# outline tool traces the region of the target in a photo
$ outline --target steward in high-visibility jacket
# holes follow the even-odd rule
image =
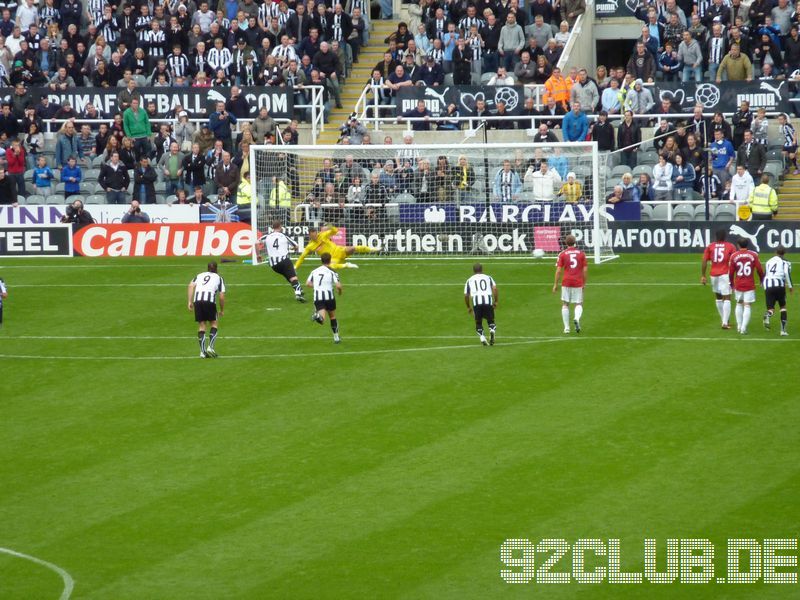
[[[237,205],[250,205],[252,202],[252,187],[248,176],[244,174],[239,184],[237,194]]]
[[[754,188],[749,196],[748,205],[752,212],[752,216],[753,220],[771,220],[778,211],[778,199],[776,191],[769,186],[769,175],[762,175],[761,184]]]
[[[556,103],[560,103],[566,111],[570,99],[572,84],[572,80],[568,78],[564,78],[559,68],[555,68],[552,75],[546,81],[544,85],[546,90],[543,99],[546,105],[550,98],[554,99]]]
[[[269,207],[276,207],[291,208],[292,198],[288,187],[283,180],[278,179],[270,192],[269,199]]]

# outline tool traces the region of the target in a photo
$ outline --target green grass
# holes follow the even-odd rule
[[[562,336],[558,296],[551,294],[552,263],[488,258],[484,265],[500,286],[497,347],[481,348],[463,304],[463,283],[470,274],[470,261],[360,260],[361,270],[344,272],[339,314],[343,343],[335,347],[328,329],[309,322],[310,306],[295,304],[290,288],[268,269],[225,263],[220,269],[228,286],[228,308],[220,323],[219,360],[199,360],[192,316],[185,307],[185,285],[205,265],[201,259],[3,261],[0,272],[10,288],[0,340],[0,491],[0,546],[53,562],[75,578],[74,598],[110,599],[299,598],[717,598],[799,598],[798,585],[507,585],[501,578],[500,546],[506,538],[622,539],[622,569],[642,571],[643,539],[658,538],[661,563],[667,537],[706,537],[717,545],[716,569],[724,574],[727,538],[798,538],[800,471],[798,464],[798,340],[762,330],[762,295],[746,338],[720,329],[710,289],[699,286],[699,257],[631,256],[590,268],[582,335]],[[63,586],[57,575],[32,562],[0,553],[0,599],[57,598]],[[790,319],[800,323],[797,298],[790,298]],[[569,571],[571,554],[553,570]]]

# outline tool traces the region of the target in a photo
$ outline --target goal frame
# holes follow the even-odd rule
[[[532,153],[536,148],[559,148],[570,150],[580,147],[589,149],[592,159],[592,170],[593,240],[591,252],[595,265],[617,258],[612,249],[610,255],[602,256],[600,242],[601,213],[600,208],[605,199],[600,196],[604,186],[601,182],[601,174],[604,180],[606,173],[600,173],[600,156],[597,141],[586,141],[584,142],[566,142],[536,143],[532,142],[443,144],[413,144],[414,148],[423,152],[451,150],[455,153],[471,148],[513,152],[517,150],[528,150]],[[262,145],[251,145],[249,151],[249,167],[251,176],[252,210],[251,226],[254,240],[259,238],[257,214],[265,199],[260,198],[260,187],[255,180],[257,166],[256,157],[259,152],[297,152],[328,153],[332,158],[348,149],[353,152],[368,148],[360,145],[346,146],[337,144],[303,145]],[[395,151],[402,148],[403,144],[395,144],[391,146],[375,145],[376,148]],[[258,264],[257,249],[254,245],[252,263]],[[429,258],[437,258],[436,254]]]

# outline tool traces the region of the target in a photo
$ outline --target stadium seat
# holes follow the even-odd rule
[[[653,165],[657,164],[658,160],[658,154],[654,151],[647,151],[639,154],[638,161],[641,165]]]
[[[388,220],[393,222],[399,221],[400,212],[399,207],[395,204],[388,204],[385,208],[385,214]]]
[[[638,179],[639,175],[642,173],[648,174],[647,175],[652,178],[652,168],[650,165],[646,165],[642,164],[644,165],[639,165],[633,169],[632,173],[634,177]]]
[[[395,196],[394,202],[399,203],[414,203],[417,201],[412,194],[406,193],[400,193]]]
[[[23,205],[27,204],[26,198],[24,196],[18,195],[17,198],[17,203],[21,205]]]
[[[481,76],[480,81],[480,85],[487,85],[489,80],[496,75],[496,73],[491,71],[490,72],[484,73]]]
[[[103,194],[94,194],[86,197],[85,204],[106,204],[106,196]]]
[[[45,197],[41,195],[34,194],[27,197],[26,201],[26,205],[43,205],[47,203]]]
[[[166,202],[166,198],[165,196],[161,194],[157,194],[156,197],[156,204],[160,204],[162,205],[168,203]]]
[[[63,195],[65,191],[65,183],[59,182],[54,187],[53,191],[55,194],[59,194]]]
[[[705,214],[705,205],[701,204],[694,207],[694,221],[706,221]],[[713,204],[710,208],[710,216],[713,217]]]
[[[722,204],[717,206],[713,213],[713,221],[720,221],[733,222],[737,220],[736,209],[735,205],[729,204]]]
[[[582,166],[575,166],[572,170],[575,174],[577,180],[584,181],[592,175],[592,170],[590,167]]]
[[[165,182],[159,181],[154,184],[154,187],[156,194],[166,194],[166,184]]]
[[[54,194],[46,197],[46,204],[51,205],[56,205],[67,204],[63,194]]]
[[[170,195],[166,197],[165,202],[168,204],[172,204],[177,202],[177,196],[175,195]]]
[[[693,205],[686,203],[679,203],[674,207],[672,216],[672,220],[675,221],[689,222],[694,220],[695,213]]]
[[[33,173],[34,173],[33,169],[30,169],[25,171],[24,176],[25,182],[28,183],[33,181]]]
[[[626,165],[620,165],[613,168],[611,172],[611,179],[615,179],[615,183],[626,173],[630,171],[630,167]]]
[[[665,204],[658,204],[653,207],[653,220],[663,221],[668,220],[669,214],[669,205]]]
[[[216,203],[218,200],[218,195],[214,194],[211,194],[207,196],[208,200],[212,203]]]
[[[782,165],[783,160],[783,156],[780,148],[776,148],[767,150],[767,161],[779,161]]]
[[[653,206],[645,203],[640,206],[641,211],[640,220],[643,221],[653,221]]]
[[[105,191],[103,187],[98,183],[97,182],[94,186],[93,193],[96,194],[104,193]]]
[[[100,155],[93,158],[91,162],[91,167],[99,169],[105,161],[104,160],[104,155]]]
[[[79,195],[70,196],[68,200],[69,204],[79,199],[82,203],[86,204],[86,197],[82,195],[78,194]]]
[[[96,182],[98,178],[100,173],[100,169],[88,169],[83,172],[83,183],[92,182]]]

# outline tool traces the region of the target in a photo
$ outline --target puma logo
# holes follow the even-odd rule
[[[736,224],[730,226],[729,230],[730,234],[749,240],[756,252],[760,252],[760,247],[757,241],[757,237],[760,232],[765,226],[764,224],[760,225],[754,234],[750,234],[738,225],[734,225]]]
[[[780,96],[780,90],[782,86],[787,82],[783,81],[779,84],[777,88],[770,84],[765,81],[761,81],[759,89],[769,91],[773,93],[777,96]]]

